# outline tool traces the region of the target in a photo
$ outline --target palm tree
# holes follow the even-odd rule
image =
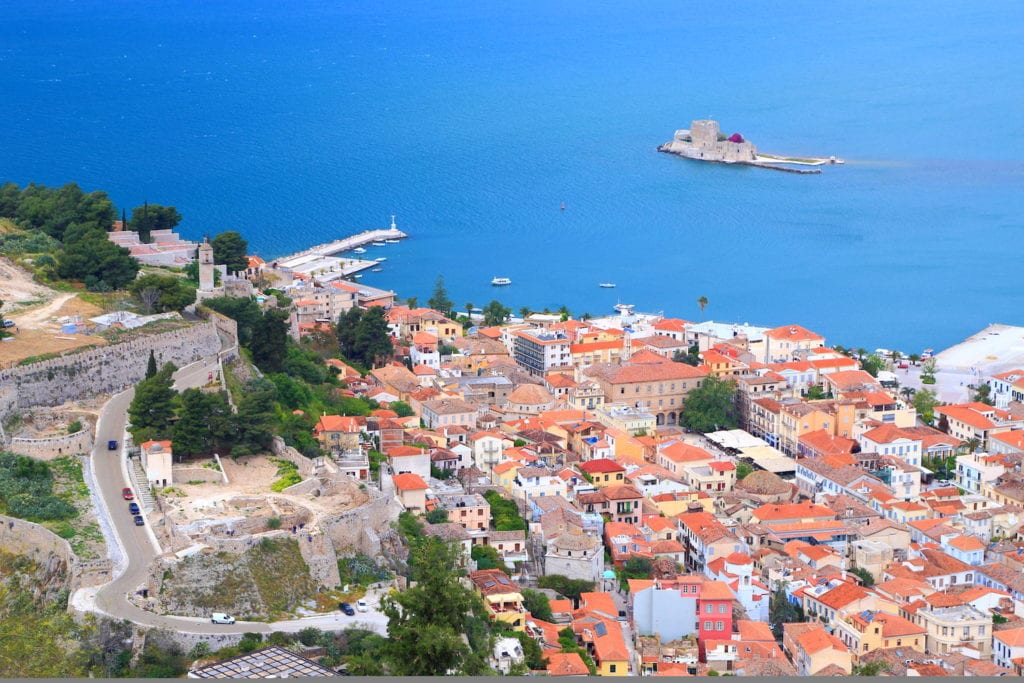
[[[708,298],[705,296],[700,296],[697,301],[702,317],[705,309],[709,302]]]
[[[588,312],[584,312],[580,317],[582,321],[589,321],[593,316]]]
[[[980,448],[982,444],[981,440],[975,437],[973,437],[964,441],[962,448],[963,447],[965,449],[965,453],[974,453]]]
[[[900,392],[909,403],[916,392],[916,389],[912,387],[904,387],[900,389]]]
[[[921,359],[920,354],[912,353],[907,357],[910,362],[916,366]]]
[[[525,320],[532,312],[530,308],[524,306],[519,309],[520,316]]]
[[[474,306],[472,302],[468,302],[465,304],[465,308],[467,313],[467,317],[472,318],[472,310]]]

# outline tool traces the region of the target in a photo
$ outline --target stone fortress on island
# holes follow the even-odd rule
[[[798,173],[820,173],[820,169],[794,168],[794,166],[818,166],[826,164],[842,164],[842,160],[835,157],[823,158],[810,158],[788,157],[763,153],[759,154],[755,145],[738,133],[727,136],[721,132],[719,122],[712,120],[693,120],[690,129],[677,130],[672,140],[660,146],[657,151],[673,154],[700,161],[757,166]]]

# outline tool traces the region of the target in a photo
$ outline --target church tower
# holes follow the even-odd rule
[[[213,250],[207,235],[198,249],[199,271],[199,290],[206,292],[212,291],[214,287],[214,269]]]

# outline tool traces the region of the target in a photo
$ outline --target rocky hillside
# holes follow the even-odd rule
[[[186,558],[163,571],[159,597],[167,613],[189,616],[207,616],[214,611],[228,612],[239,619],[256,620],[281,617],[290,614],[303,602],[315,598],[316,588],[296,541],[291,538],[266,539],[241,554],[218,552],[200,553]]]

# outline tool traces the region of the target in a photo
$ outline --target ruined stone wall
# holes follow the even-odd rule
[[[355,509],[330,516],[323,516],[317,524],[329,537],[336,552],[342,556],[360,553],[375,557],[381,553],[380,534],[389,528],[397,519],[402,508],[395,499],[372,489],[368,489],[372,499],[367,504]]]
[[[171,362],[180,367],[218,352],[221,346],[217,325],[209,322],[202,322],[164,332],[147,334],[143,331],[126,334],[123,341],[109,345],[0,371],[0,383],[13,389],[16,397],[13,403],[0,399],[0,409],[6,407],[8,412],[36,405],[55,405],[118,390],[138,382],[144,377],[150,349],[159,364]]]
[[[271,444],[271,452],[277,457],[296,464],[298,469],[298,473],[305,478],[312,476],[313,472],[313,461],[286,444],[282,438],[278,436],[273,436]]]
[[[31,439],[19,437],[11,438],[8,451],[42,460],[49,461],[67,455],[87,454],[91,452],[94,443],[91,429],[84,429],[76,433],[64,436],[41,439]]]

